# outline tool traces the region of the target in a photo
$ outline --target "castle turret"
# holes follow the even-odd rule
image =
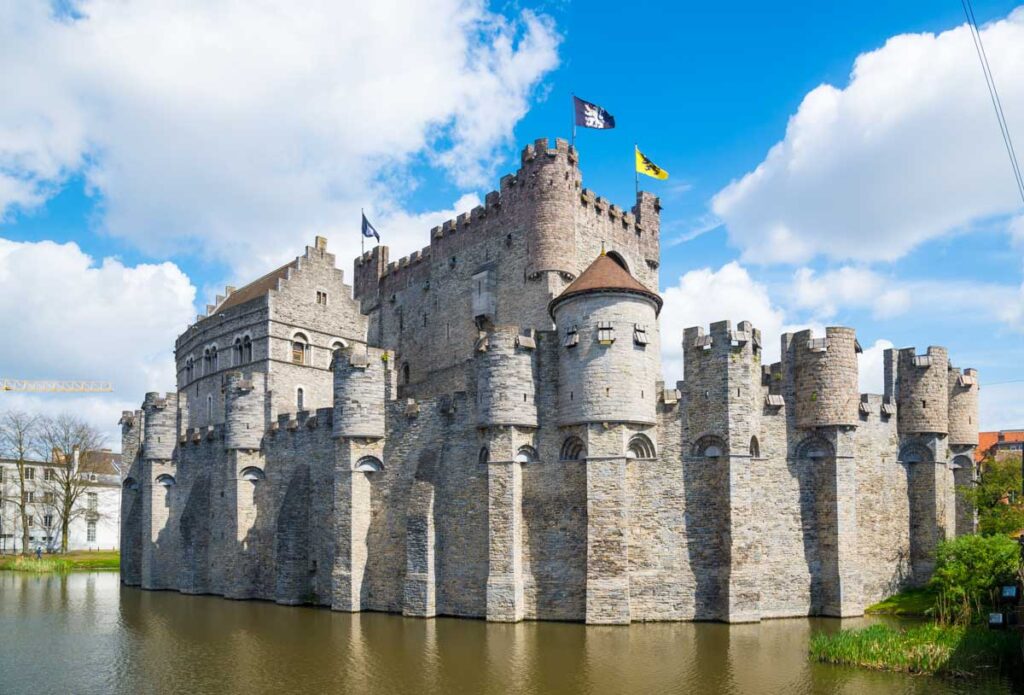
[[[559,376],[558,417],[560,426],[593,422],[627,422],[654,424],[656,420],[656,383],[661,377],[657,316],[662,304],[661,298],[636,280],[609,256],[601,255],[560,295],[550,302],[549,309],[555,321],[561,346],[559,350]]]
[[[517,175],[517,184],[529,198],[530,204],[526,209],[526,220],[530,259],[526,272],[532,278],[548,271],[575,274],[574,260],[576,255],[575,213],[577,206],[580,176],[576,151],[564,139],[557,139],[552,149],[547,138],[541,138],[523,150],[521,159],[522,165]]]
[[[385,416],[386,384],[392,356],[384,350],[368,347],[358,346],[350,350],[340,349],[335,352],[333,365],[334,375],[334,399],[333,432],[335,438],[346,437],[381,438],[385,436]]]
[[[178,436],[178,399],[176,393],[168,393],[162,397],[156,392],[146,393],[143,405],[144,417],[143,455],[146,460],[157,460],[168,461],[172,459]]]
[[[917,355],[914,348],[901,349],[898,353],[896,387],[898,411],[898,427],[900,435],[927,434],[944,434],[948,433],[949,400],[948,351],[942,347],[930,346],[925,355]]]
[[[143,538],[141,525],[143,506],[141,494],[142,463],[140,457],[144,425],[144,414],[142,410],[123,411],[119,423],[122,430],[122,469],[120,541],[121,557],[121,580],[125,585],[138,586],[141,582],[141,558]]]
[[[534,354],[536,346],[532,335],[521,335],[518,326],[498,326],[486,332],[480,339],[476,356],[477,394],[477,422],[480,427],[512,425],[537,427],[537,412],[535,396]]]
[[[246,376],[240,371],[233,371],[226,374],[225,395],[225,449],[236,449],[255,450],[260,448],[266,421],[265,375],[257,371]]]
[[[979,387],[977,370],[969,368],[962,371],[954,367],[948,371],[948,393],[949,397],[948,430],[950,445],[978,446],[978,407]]]
[[[845,425],[856,425],[858,421],[859,394],[858,389],[858,370],[855,332],[853,328],[828,327],[824,338],[814,338],[811,330],[800,331],[793,336],[792,341],[796,404],[796,425],[801,428],[810,428]]]

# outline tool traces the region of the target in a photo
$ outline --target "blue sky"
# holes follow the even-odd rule
[[[247,12],[216,2],[181,5],[172,13],[158,3],[93,0],[54,12],[44,3],[0,10],[0,87],[13,98],[0,107],[0,285],[0,320],[13,327],[0,352],[5,377],[112,378],[122,386],[114,396],[66,400],[103,423],[149,390],[171,387],[170,350],[175,336],[224,284],[239,285],[296,254],[315,232],[326,233],[347,272],[358,245],[358,207],[368,208],[395,255],[426,245],[429,226],[472,206],[516,165],[518,148],[540,136],[568,137],[572,92],[610,109],[619,124],[612,132],[578,132],[585,186],[625,206],[633,199],[632,142],[672,173],[669,181],[645,185],[663,197],[661,290],[666,296],[666,372],[679,378],[678,330],[691,323],[749,318],[773,335],[797,326],[853,325],[865,348],[947,345],[956,365],[979,367],[984,385],[1024,379],[1024,218],[975,56],[958,2],[844,3],[565,3],[383,2],[374,10],[330,2],[304,18],[285,8]],[[1024,148],[1024,67],[1024,11],[1014,15],[1015,3],[974,2],[1011,127]],[[1023,381],[983,387],[983,428],[1024,426]],[[139,354],[113,364],[104,355],[110,339]],[[53,398],[11,400],[23,407],[56,407]],[[861,371],[866,388],[879,381],[871,366]]]

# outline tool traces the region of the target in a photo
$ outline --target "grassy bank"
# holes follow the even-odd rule
[[[900,592],[868,607],[865,612],[871,614],[906,616],[933,617],[938,596],[936,589],[929,587],[924,588],[908,589]]]
[[[78,551],[60,555],[44,555],[41,560],[36,560],[34,556],[13,555],[9,556],[0,556],[0,570],[7,570],[42,573],[55,572],[111,570],[119,570],[120,558],[118,551]]]
[[[992,671],[1020,661],[1020,635],[1013,631],[992,631],[982,627],[946,626],[930,623],[905,629],[876,625],[860,630],[844,630],[833,635],[820,634],[813,636],[810,643],[811,657],[820,662],[922,674],[969,676]]]

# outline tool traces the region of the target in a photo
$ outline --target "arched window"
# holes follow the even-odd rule
[[[483,464],[489,463],[490,457],[490,453],[488,447],[482,447],[479,453],[478,458],[478,463]]]
[[[243,344],[241,338],[236,338],[234,342],[234,354],[233,358],[234,362],[234,365],[238,365],[242,364],[244,359]]]
[[[240,473],[238,477],[242,480],[255,484],[258,482],[265,480],[265,474],[263,470],[258,467],[252,466],[244,468]]]
[[[750,441],[749,454],[751,458],[760,458],[760,452],[759,443],[757,437],[753,436]]]
[[[912,442],[903,447],[899,453],[899,462],[911,464],[917,463],[928,463],[934,460],[931,450],[922,443]]]
[[[516,463],[532,463],[538,461],[537,453],[533,446],[526,445],[519,447],[517,454],[514,459]]]
[[[797,447],[795,451],[796,459],[809,460],[821,460],[831,458],[834,454],[831,444],[822,438],[814,436],[804,440]]]
[[[655,447],[649,438],[643,434],[635,434],[629,441],[627,446],[626,457],[632,459],[656,459]]]
[[[194,374],[194,360],[192,356],[189,356],[186,361],[185,366],[185,380],[187,384],[192,381]]]
[[[210,357],[211,371],[218,371],[218,350],[216,344],[210,348]]]
[[[138,484],[136,480],[131,477],[127,477],[123,482],[122,486],[125,491],[134,492],[138,490]]]
[[[207,424],[212,424],[213,416],[213,396],[208,394],[207,399],[207,411],[206,415],[207,419]]]
[[[166,488],[173,487],[176,483],[174,476],[167,474],[161,474],[156,478],[155,482],[160,485]]]
[[[211,373],[210,361],[211,357],[209,348],[205,348],[203,355],[203,376]]]
[[[354,470],[360,472],[383,472],[383,463],[378,459],[371,456],[367,456],[358,460]]]
[[[304,391],[302,387],[298,387],[296,390],[296,406],[298,411],[304,410]]]
[[[251,337],[247,335],[244,336],[242,341],[243,355],[243,363],[251,363],[253,359],[253,350]]]
[[[293,337],[292,342],[292,363],[299,365],[303,365],[307,363],[308,340],[304,334],[300,333],[296,333]]]
[[[402,367],[403,383],[406,384],[410,384],[410,367],[408,362],[405,362]]]
[[[622,268],[628,272],[629,272],[628,266],[624,258],[618,253],[614,251],[609,251],[611,252],[607,252],[607,256],[614,261]]]
[[[692,448],[692,455],[696,457],[711,459],[717,459],[723,456],[727,455],[727,445],[723,439],[714,435],[706,435],[699,438]]]
[[[331,349],[332,353],[333,353],[340,349],[344,349],[348,347],[347,343],[343,340],[337,339],[331,342]]]
[[[578,436],[570,436],[564,441],[560,451],[560,460],[566,461],[583,460],[586,456],[586,450],[583,442]]]

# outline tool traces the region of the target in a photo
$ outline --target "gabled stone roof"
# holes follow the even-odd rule
[[[271,290],[276,289],[278,280],[286,277],[288,269],[298,267],[294,260],[233,292],[216,307],[214,313],[218,313],[232,307],[240,305],[262,296]]]
[[[586,269],[559,295],[550,302],[549,311],[552,315],[556,306],[568,298],[578,295],[599,292],[618,292],[636,294],[647,297],[656,304],[659,313],[663,302],[659,295],[646,287],[636,279],[617,262],[609,256],[603,253]]]

